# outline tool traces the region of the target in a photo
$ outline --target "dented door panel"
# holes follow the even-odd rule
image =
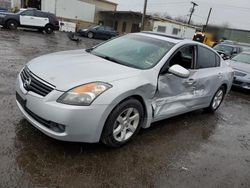
[[[222,70],[219,66],[215,68],[211,68],[194,70],[190,70],[190,78],[181,78],[171,74],[161,75],[158,80],[158,89],[152,103],[152,106],[154,110],[154,120],[164,119],[170,117],[187,112],[197,109],[208,107],[212,99],[214,94],[221,85],[223,81],[218,78]]]

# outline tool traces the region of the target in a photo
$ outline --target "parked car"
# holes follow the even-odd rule
[[[233,45],[237,45],[238,43],[238,42],[230,40],[225,40],[219,44],[226,44]]]
[[[6,28],[14,30],[18,28],[19,27],[30,28],[37,29],[41,31],[45,30],[46,33],[50,34],[55,30],[59,30],[59,23],[55,15],[50,13],[43,12],[33,8],[31,9],[21,9],[19,12],[15,13],[4,12],[0,12],[0,25],[1,25]]]
[[[112,28],[108,26],[101,26],[97,25],[99,26],[92,26],[86,29],[80,29],[78,32],[79,35],[82,36],[90,38],[103,39],[105,40],[110,39],[119,35],[117,31],[116,31]]]
[[[0,12],[7,12],[8,10],[8,9],[0,7]]]
[[[226,44],[219,44],[215,46],[214,49],[215,50],[221,55],[224,60],[230,59],[236,55],[242,52],[243,51],[242,47],[234,45]]]
[[[231,87],[233,79],[233,71],[213,49],[202,44],[189,40],[170,38],[161,34],[146,32],[125,35],[114,39],[90,49],[84,50],[77,50],[55,53],[36,58],[30,62],[23,68],[18,76],[16,84],[16,94],[17,104],[26,119],[38,129],[49,136],[59,140],[94,143],[101,141],[109,146],[118,147],[125,144],[133,138],[141,128],[147,128],[154,122],[191,111],[204,108],[208,111],[213,112],[217,110]]]
[[[234,74],[234,78],[233,85],[238,87],[250,90],[250,52],[242,52],[233,58],[229,61],[230,65],[231,65],[235,72]]]

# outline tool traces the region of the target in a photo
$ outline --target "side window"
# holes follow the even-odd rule
[[[217,56],[213,51],[201,46],[199,46],[198,49],[198,55],[196,68],[199,69],[207,68],[216,67],[218,66],[216,60],[216,56]]]
[[[34,15],[37,17],[46,17],[44,13],[37,11],[36,11]]]
[[[98,30],[102,30],[100,31],[104,30],[104,27],[103,26],[99,26],[97,29]]]
[[[23,12],[20,14],[23,16],[34,16],[34,11],[32,10],[28,10]]]
[[[194,60],[195,54],[194,56],[195,47],[193,46],[187,46],[180,49],[180,50],[176,52],[174,56],[170,59],[169,63],[169,67],[170,67],[177,64],[187,69],[192,69],[194,64]]]

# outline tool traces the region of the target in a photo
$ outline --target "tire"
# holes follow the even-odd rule
[[[16,30],[18,26],[18,22],[14,20],[8,20],[6,24],[7,28],[12,30]]]
[[[92,32],[88,32],[87,35],[88,38],[92,39],[94,37],[94,33]]]
[[[214,112],[219,108],[223,101],[226,93],[226,88],[225,86],[221,86],[216,92],[215,95],[214,95],[209,107],[204,109],[207,112],[213,113]]]
[[[47,34],[52,34],[54,31],[54,27],[51,25],[46,25],[44,29]]]
[[[102,135],[101,140],[104,144],[110,147],[120,147],[124,145],[130,141],[136,136],[140,129],[143,123],[144,117],[144,110],[142,105],[138,100],[131,98],[121,103],[112,111],[107,120],[104,127]]]

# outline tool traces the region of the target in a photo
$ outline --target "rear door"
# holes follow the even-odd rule
[[[222,84],[223,76],[223,69],[220,65],[220,61],[221,59],[218,54],[215,53],[215,52],[208,48],[200,45],[198,45],[197,61],[196,62],[195,68],[196,74],[195,73],[194,78],[197,82],[196,81],[195,94],[196,98],[195,105],[197,108],[202,107],[208,107],[214,95],[218,89]]]

